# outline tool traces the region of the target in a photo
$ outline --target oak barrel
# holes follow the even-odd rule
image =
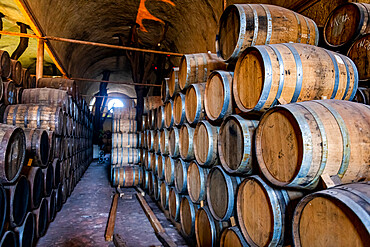
[[[302,199],[296,208],[294,213],[293,224],[293,232],[294,246],[318,246],[322,245],[329,246],[367,246],[370,241],[370,232],[369,228],[370,216],[370,207],[369,203],[370,191],[370,185],[368,181],[365,183],[358,183],[342,185],[310,194]]]
[[[172,158],[175,158],[179,156],[180,155],[179,146],[179,136],[180,130],[176,127],[174,127],[170,129],[168,137],[168,143],[169,143],[168,147],[169,153]]]
[[[370,31],[369,29],[369,33],[355,41],[349,49],[347,53],[347,56],[353,61],[357,68],[360,81],[361,80],[370,80],[370,47]],[[369,14],[370,12],[370,7],[369,9]]]
[[[164,171],[165,175],[165,180],[167,184],[168,185],[170,186],[174,184],[174,180],[175,178],[174,174],[175,166],[175,159],[168,156],[166,156],[165,159],[165,167]]]
[[[17,247],[18,242],[17,241],[17,237],[15,233],[11,230],[7,230],[3,235],[1,238],[0,242],[0,246],[3,247]]]
[[[172,219],[176,221],[179,221],[180,209],[181,196],[175,191],[174,187],[171,187],[169,193],[168,203],[169,209],[169,214]]]
[[[260,4],[235,4],[227,7],[220,18],[218,34],[216,38],[216,48],[217,54],[228,62],[235,62],[243,51],[247,48],[251,46],[270,44],[294,42],[295,43],[304,43],[314,45],[318,45],[319,31],[314,21],[295,12],[279,6]]]
[[[15,104],[21,104],[21,101],[24,89],[23,87],[18,87],[14,90],[16,91]]]
[[[162,155],[158,155],[156,160],[157,173],[158,177],[160,180],[164,180],[165,178],[165,166],[166,158],[167,156]]]
[[[0,87],[3,87],[3,91],[2,95],[4,104],[7,105],[11,105],[16,103],[16,93],[17,93],[15,84],[13,80],[6,80],[8,81],[4,81]]]
[[[54,221],[56,214],[56,193],[53,189],[50,195],[50,196],[45,198],[47,202],[48,208],[48,215],[47,219],[49,223],[53,221]]]
[[[14,232],[18,235],[18,246],[21,247],[32,247],[34,243],[33,243],[35,236],[35,216],[31,213],[33,212],[28,212],[26,216],[24,221],[21,226],[14,228]]]
[[[163,182],[162,180],[160,187],[161,185],[160,192],[160,202],[162,206],[164,209],[168,209],[168,203],[169,191],[169,187],[164,180]]]
[[[353,101],[355,102],[362,103],[368,105],[370,105],[370,88],[360,87],[359,87],[356,93],[355,97]]]
[[[168,155],[169,153],[169,131],[166,129],[162,129],[160,132],[160,141],[159,139],[160,145],[160,151],[162,155]]]
[[[194,130],[196,130],[189,125],[187,123],[183,125],[179,131],[179,150],[181,158],[185,160],[190,160],[194,159]]]
[[[194,142],[194,154],[197,161],[200,165],[209,167],[215,164],[218,160],[217,144],[217,140],[219,129],[219,127],[211,125],[207,120],[203,120],[197,124],[195,129],[193,138]]]
[[[158,178],[158,176],[153,175],[153,196],[156,201],[159,201],[160,199],[160,188],[161,182]]]
[[[145,114],[149,113],[150,110],[154,109],[163,104],[161,97],[162,96],[146,96],[148,97],[144,97],[144,104],[143,113]]]
[[[169,96],[169,89],[168,82],[169,78],[165,78],[162,80],[161,89],[161,98],[162,102],[166,102],[168,101],[170,97]]]
[[[352,100],[356,93],[358,82],[358,73],[355,65],[348,57],[322,48],[304,44],[297,44],[285,43],[283,44],[266,45],[251,47],[245,50],[238,60],[235,68],[233,86],[233,94],[237,106],[242,112],[259,111],[263,111],[279,103],[282,104],[321,99],[333,99]]]
[[[49,88],[35,88],[31,89],[25,89],[22,94],[21,102],[18,103],[27,104],[36,104],[53,105],[61,107],[63,111],[71,115],[70,108],[70,104],[68,96],[66,91],[57,89]]]
[[[206,187],[207,191],[206,193],[208,206],[210,211],[212,215],[216,220],[223,221],[227,220],[234,215],[235,201],[237,190],[238,185],[241,183],[242,179],[236,176],[230,176],[224,172],[221,166],[214,166],[210,171],[207,179],[207,183]]]
[[[204,99],[205,83],[201,83],[199,84],[194,84],[189,87],[186,91],[185,102],[185,112],[186,120],[191,124],[196,124],[201,120],[203,119],[205,115],[204,110]]]
[[[46,87],[47,88],[51,88],[63,90],[67,91],[68,95],[71,95],[73,99],[76,99],[76,83],[74,80],[59,78],[39,78],[37,81],[37,88],[42,88]]]
[[[54,173],[53,166],[49,165],[47,167],[42,169],[43,174],[43,178],[44,186],[43,185],[44,192],[44,196],[46,197],[50,196],[51,193],[53,188]],[[72,168],[71,170],[73,170]]]
[[[47,202],[45,198],[43,198],[39,207],[31,212],[35,215],[35,234],[36,238],[39,238],[45,235],[48,225],[48,206]]]
[[[180,89],[183,90],[190,86],[192,84],[202,83],[206,82],[208,77],[212,70],[222,70],[226,69],[226,64],[219,58],[218,58],[217,54],[207,53],[200,53],[196,54],[187,54],[182,57],[180,62],[178,80]]]
[[[179,74],[179,68],[177,67],[173,67],[173,69],[171,71],[170,76],[168,81],[169,97],[172,98],[173,98],[176,93],[180,91],[178,76]]]
[[[113,186],[127,187],[131,187],[136,186],[140,184],[141,176],[143,175],[142,172],[141,168],[138,166],[124,166],[122,167],[118,167],[113,170],[113,180],[112,182]]]
[[[200,203],[200,202],[205,200],[206,198],[206,187],[207,177],[209,173],[209,169],[205,168],[203,168],[195,161],[191,161],[189,167],[188,166],[187,179],[187,183],[188,193],[191,200],[195,203]]]
[[[187,194],[187,173],[190,163],[185,161],[181,159],[177,159],[175,162],[174,179],[175,189],[177,193],[182,194]]]
[[[22,68],[22,75],[21,79],[22,83],[21,84],[24,89],[25,89],[29,88],[31,83],[30,80],[31,82],[30,71],[28,69]]]
[[[237,225],[232,227],[226,228],[222,231],[222,233],[220,237],[220,247],[240,247],[249,246],[245,240]]]
[[[11,76],[10,76],[13,81],[17,86],[21,86],[22,84],[22,64],[17,60],[15,60],[11,59]]]
[[[207,206],[206,206],[199,208],[196,214],[195,221],[195,230],[197,245],[199,247],[210,247],[217,246],[219,243],[219,239],[220,233],[222,230],[222,224],[220,221],[216,221],[212,216]]]
[[[33,165],[37,165],[41,167],[45,167],[48,165],[49,159],[49,138],[48,134],[45,130],[41,129],[26,129],[25,127],[24,131],[26,139],[26,157],[27,161],[30,158],[34,160]]]
[[[8,52],[3,50],[0,50],[0,77],[5,78],[9,78],[11,74],[11,62],[10,57]]]
[[[370,3],[348,3],[337,7],[337,8],[332,11],[325,24],[323,32],[324,40],[326,44],[334,48],[340,48],[349,44],[361,35],[365,34],[370,33]]]
[[[174,124],[178,126],[184,124],[185,120],[185,95],[180,92],[176,94],[173,101],[173,112]]]
[[[40,204],[44,194],[44,178],[42,170],[38,167],[24,166],[22,169],[21,174],[25,176],[27,179],[29,184],[30,192],[30,205],[31,209],[35,209],[39,207]]]
[[[192,202],[189,197],[190,196],[183,196],[180,203],[180,218],[181,230],[184,235],[185,236],[189,238],[194,236],[195,232],[195,216],[200,205],[196,204],[192,203]]]
[[[232,86],[233,80],[233,72],[223,71],[213,71],[210,75],[208,79],[205,87],[204,96],[204,108],[207,116],[210,120],[215,121],[220,120],[232,114],[233,112]]]
[[[164,107],[165,113],[164,126],[167,128],[171,128],[173,126],[174,122],[173,110],[173,106],[174,104],[172,100],[169,100],[165,105],[165,109]]]
[[[344,183],[354,182],[364,180],[369,180],[370,176],[370,136],[367,132],[370,128],[370,110],[366,105],[352,102],[336,100],[320,100],[284,105],[273,108],[264,114],[256,131],[256,155],[261,171],[268,180],[275,185],[279,186],[310,189],[315,188],[322,174],[338,175]]]
[[[241,174],[249,174],[253,172],[253,167],[255,163],[254,150],[254,136],[255,130],[259,122],[255,120],[249,120],[245,119],[238,115],[231,115],[224,120],[220,128],[218,138],[218,152],[220,161],[223,167],[226,171],[230,173]]]
[[[160,130],[162,130],[165,126],[164,122],[165,120],[165,107],[162,105],[157,108],[156,122],[157,124],[156,128]]]
[[[155,130],[153,143],[153,149],[154,153],[160,153],[160,132],[159,130]]]

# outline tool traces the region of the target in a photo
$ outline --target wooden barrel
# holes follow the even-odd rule
[[[183,56],[180,62],[178,80],[179,86],[182,91],[192,84],[202,83],[206,82],[208,77],[212,70],[222,70],[226,69],[226,64],[219,58],[218,58],[216,54],[206,53],[200,53],[196,54],[187,54]]]
[[[36,165],[41,167],[45,167],[48,165],[49,159],[49,138],[48,134],[45,130],[41,129],[24,129],[24,131],[26,139],[26,157],[28,161],[28,159],[32,159],[35,161],[31,164]]]
[[[207,206],[206,206],[199,208],[196,214],[195,221],[195,230],[197,245],[199,247],[212,247],[216,246],[219,242],[219,237],[222,230],[222,223],[218,221],[215,220],[212,216]]]
[[[153,151],[156,153],[160,153],[160,141],[159,143],[160,131],[158,130],[154,130],[155,134],[154,132],[153,148]]]
[[[153,179],[154,175],[152,171],[149,171],[148,174],[148,194],[151,196],[155,195],[154,194],[154,181]]]
[[[165,115],[164,124],[166,128],[170,128],[172,127],[174,123],[173,108],[174,104],[172,100],[169,100],[165,105],[164,111],[165,109]]]
[[[14,81],[10,80],[3,82],[3,101],[5,105],[11,105],[16,103],[16,87]],[[1,85],[0,87],[2,87]]]
[[[63,173],[61,165],[62,165],[59,159],[57,158],[56,158],[49,164],[53,166],[54,173],[53,188],[56,189],[57,189],[59,185],[63,178]]]
[[[166,157],[168,157],[163,155],[159,155],[156,157],[156,161],[157,173],[158,177],[160,180],[164,180],[165,178],[165,165]]]
[[[179,132],[179,150],[181,158],[185,160],[190,160],[194,159],[194,132],[195,128],[190,127],[190,125],[186,123],[187,124],[182,125],[182,126]]]
[[[193,138],[194,142],[194,154],[196,159],[198,163],[203,166],[211,166],[215,164],[218,160],[217,144],[217,140],[219,129],[219,127],[211,125],[208,121],[204,120],[199,122],[194,130],[194,134]]]
[[[278,103],[282,104],[321,99],[333,99],[352,100],[355,95],[358,83],[358,73],[355,65],[349,58],[340,54],[318,47],[302,44],[281,44],[258,46],[246,49],[240,57],[235,68],[233,86],[233,94],[237,106],[242,112],[259,111],[264,111]]]
[[[370,89],[368,88],[363,87],[359,87],[356,93],[355,97],[353,101],[356,102],[368,105],[370,105]]]
[[[50,88],[59,89],[67,91],[68,94],[72,96],[73,99],[76,99],[76,82],[73,80],[66,79],[60,78],[39,78],[37,82],[37,88],[45,88],[43,87]]]
[[[31,213],[33,212],[28,212],[26,216],[24,221],[21,226],[14,228],[14,232],[18,235],[18,241],[19,239],[18,245],[15,246],[29,247],[33,246],[33,243],[35,236],[34,237],[35,232],[35,216]],[[10,245],[9,245],[7,246],[12,246]]]
[[[47,202],[48,208],[48,215],[47,219],[49,223],[50,222],[54,221],[56,214],[56,193],[53,189],[52,192],[49,197],[47,197],[45,198]]]
[[[125,166],[121,167],[118,167],[113,170],[113,182],[112,180],[113,186],[127,187],[131,187],[136,186],[140,184],[141,177],[142,175],[142,171],[139,166]]]
[[[46,197],[50,196],[51,192],[53,188],[54,173],[53,166],[50,165],[45,168],[42,169],[44,179],[43,180],[44,184],[43,189],[44,187],[44,194]],[[73,165],[72,163],[71,165]],[[72,168],[71,170],[73,170]]]
[[[196,161],[191,161],[188,168],[187,177],[187,183],[188,193],[191,200],[195,203],[199,203],[202,201],[206,200],[206,187],[207,177],[209,173],[209,169],[200,167],[199,164],[198,165]]]
[[[155,171],[156,163],[156,155],[152,152],[148,152],[147,155],[147,162],[145,164],[146,169],[149,170]]]
[[[62,199],[63,196],[62,191],[62,184],[63,180],[61,180],[61,184],[60,182],[58,186],[56,190],[55,188],[56,194],[56,210],[58,213],[61,209],[63,204]]]
[[[178,222],[180,218],[180,208],[181,196],[177,193],[173,187],[171,187],[169,193],[168,203],[169,209],[169,214],[172,219]]]
[[[230,173],[241,174],[252,174],[255,162],[254,151],[254,136],[255,130],[258,124],[258,121],[245,119],[238,115],[231,115],[225,119],[220,128],[218,138],[218,152],[220,161],[223,167],[226,171]]]
[[[174,175],[175,165],[175,159],[172,158],[168,156],[166,156],[165,159],[165,165],[164,169],[165,177],[166,184],[170,186],[174,184],[174,179],[175,179]]]
[[[48,154],[49,160],[49,162],[52,162],[56,156],[55,154],[56,152],[60,152],[60,150],[57,150],[56,143],[56,136],[54,132],[55,131],[47,131],[49,142],[48,141],[49,145],[48,151],[49,149],[49,156]]]
[[[156,201],[159,201],[160,199],[160,188],[161,182],[158,178],[157,176],[153,175],[153,196]]]
[[[216,48],[217,54],[228,62],[235,62],[241,54],[247,47],[259,45],[270,44],[294,42],[295,43],[304,43],[314,45],[318,45],[319,31],[314,21],[295,12],[278,6],[262,4],[235,4],[227,7],[220,18],[218,34],[216,38]]]
[[[149,110],[148,115],[148,125],[149,129],[154,129],[156,126],[156,108],[154,109]]]
[[[16,93],[15,104],[21,104],[22,96],[24,89],[23,87],[17,87],[16,89]]]
[[[205,83],[201,83],[199,84],[194,84],[189,87],[186,91],[185,102],[185,112],[186,120],[187,120],[189,124],[196,124],[203,119],[205,115],[204,110],[204,99]]]
[[[160,141],[159,139],[160,147],[160,151],[162,155],[168,155],[169,153],[169,131],[166,129],[162,129],[160,132]]]
[[[29,201],[29,197],[30,191],[29,184],[25,176],[21,175],[15,184],[7,186],[4,186],[7,196],[8,207],[7,216],[7,220],[12,228],[21,225],[25,217],[28,210]]]
[[[355,41],[349,49],[347,53],[347,56],[353,61],[357,68],[360,81],[361,80],[370,80],[370,73],[369,69],[370,59],[370,33],[369,33]],[[370,7],[369,9],[369,14],[370,12]]]
[[[173,158],[179,157],[180,153],[179,148],[179,136],[180,131],[178,128],[174,127],[175,128],[171,128],[169,132],[168,143],[169,143],[168,148],[170,156]]]
[[[332,47],[337,49],[352,43],[355,39],[364,34],[370,33],[370,4],[366,3],[348,3],[337,7],[337,8],[332,11],[325,24],[323,32],[324,40],[326,44]]]
[[[142,167],[142,171],[141,169],[143,176],[141,187],[145,190],[148,190],[149,178],[149,171],[146,170],[145,167]]]
[[[175,162],[174,179],[175,189],[177,193],[182,194],[187,194],[187,174],[188,168],[190,163],[185,161],[181,159],[177,159]]]
[[[8,52],[3,50],[0,50],[0,77],[5,78],[9,78],[11,74],[11,62],[10,57]]]
[[[25,89],[29,88],[31,82],[29,81],[31,80],[30,75],[30,71],[28,69],[22,68],[22,75],[21,79],[22,83],[21,83],[23,88]]]
[[[294,213],[293,226],[293,232],[294,246],[319,246],[326,242],[326,246],[367,246],[370,240],[370,232],[369,228],[370,216],[369,204],[370,190],[370,184],[368,183],[348,184],[317,192],[310,194],[302,199],[296,208]]]
[[[27,104],[20,104],[16,105],[9,105],[6,109],[4,115],[4,123],[13,125],[25,128],[36,128],[41,129],[52,130],[58,135],[62,134],[63,128],[63,114],[61,108],[56,106],[37,105]]]
[[[260,177],[254,175],[246,178],[239,187],[237,196],[236,207],[238,220],[240,228],[248,244],[254,246],[280,246],[289,244],[289,239],[285,239],[285,234],[290,234],[289,229],[296,199],[300,199],[304,194],[300,192],[289,192],[272,187],[263,181]]]
[[[31,209],[35,209],[39,207],[42,198],[44,194],[44,177],[42,171],[39,167],[24,166],[22,169],[21,174],[25,176],[27,179],[29,184],[30,192],[30,205]]]
[[[123,148],[112,148],[111,159],[111,163],[114,164],[118,164],[122,165],[133,164],[138,163],[140,156],[139,158],[139,153],[137,149],[133,148],[121,147]]]
[[[161,97],[162,96],[146,96],[148,97],[144,97],[144,105],[143,112],[144,114],[148,114],[149,112],[149,110],[154,109],[163,104]]]
[[[22,64],[17,60],[15,60],[11,59],[11,78],[13,81],[17,86],[21,86],[22,84]]]
[[[154,151],[154,142],[156,131],[154,130],[149,130],[148,133],[147,137],[148,143],[148,150],[150,151]]]
[[[53,105],[61,107],[63,111],[69,114],[70,113],[69,104],[69,99],[66,91],[57,89],[47,88],[35,88],[33,89],[26,89],[24,90],[22,95],[21,102],[23,104],[36,104]]]
[[[45,198],[42,198],[42,200],[39,208],[35,210],[32,211],[32,212],[35,216],[35,234],[36,238],[39,238],[45,235],[48,225],[48,207],[47,202]]]
[[[163,181],[162,180],[160,187],[161,185],[160,192],[160,202],[162,206],[164,209],[168,209],[168,204],[169,190],[169,186]]]
[[[234,176],[230,176],[224,172],[221,166],[214,166],[210,171],[207,180],[207,186],[206,184],[207,192],[207,201],[210,211],[212,215],[216,220],[223,221],[227,220],[234,215],[234,204],[236,196],[238,186],[241,182],[243,180],[239,177]]]
[[[194,236],[195,232],[195,216],[198,210],[199,206],[199,205],[195,204],[190,200],[189,196],[183,196],[180,203],[180,218],[181,230],[185,237],[186,237],[190,238]]]
[[[156,122],[157,124],[156,128],[160,130],[161,130],[165,127],[164,123],[165,119],[165,107],[162,105],[157,108]]]
[[[23,165],[25,161],[26,143],[24,132],[21,128],[16,127],[4,124],[0,124],[0,131],[1,147],[3,151],[2,156],[0,160],[0,182],[4,184],[8,183],[12,183],[16,181],[21,171]]]
[[[141,130],[143,131],[147,129],[148,129],[147,115],[142,115],[142,123]]]
[[[18,245],[17,237],[15,233],[11,230],[7,230],[3,235],[1,238],[0,242],[0,246],[3,247],[17,247]]]
[[[170,76],[168,81],[169,95],[170,98],[173,98],[177,92],[181,91],[180,90],[178,78],[179,72],[179,68],[177,67],[173,67],[173,69],[171,71]]]
[[[169,78],[165,78],[162,80],[161,89],[161,98],[162,102],[166,102],[168,101],[170,97],[169,96],[169,89],[168,82]]]
[[[232,87],[233,77],[234,72],[222,71],[213,71],[210,75],[208,79],[205,87],[204,96],[204,108],[207,116],[210,120],[215,121],[221,120],[226,117],[233,113]]]
[[[273,108],[267,112],[261,120],[256,132],[256,155],[261,171],[268,180],[275,185],[282,187],[289,187],[311,189],[315,188],[322,174],[333,175],[338,175],[343,183],[347,183],[370,179],[370,172],[368,168],[370,164],[370,136],[366,134],[366,130],[370,129],[370,109],[365,105],[357,103],[337,100],[321,100],[284,105]]]
[[[240,247],[249,246],[245,240],[237,225],[232,227],[226,228],[222,231],[222,233],[220,237],[220,247]]]
[[[174,124],[178,126],[184,124],[185,120],[185,95],[180,92],[176,94],[174,98],[173,111]]]

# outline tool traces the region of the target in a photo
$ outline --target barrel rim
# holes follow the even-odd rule
[[[173,103],[173,112],[174,124],[178,126],[184,124],[185,118],[185,94],[179,92],[174,96]],[[178,102],[178,97],[180,97],[181,106],[181,110],[180,119],[178,119],[177,114],[179,114],[176,109],[178,108],[176,107],[179,101]]]
[[[223,246],[227,232],[230,231],[234,232],[234,233],[238,238],[241,244],[241,246],[248,246],[248,244],[245,239],[243,235],[238,227],[239,226],[231,226],[233,227],[229,227],[222,230],[220,237],[220,245]]]
[[[203,200],[201,199],[206,197],[206,188],[202,188],[206,186],[206,179],[204,175],[208,176],[208,174],[205,174],[207,170],[207,168],[204,168],[199,165],[196,160],[192,160],[189,165],[187,173],[187,185],[188,193],[189,197],[193,203],[198,203]],[[191,168],[193,163],[196,167],[198,171],[197,175],[199,176],[199,189],[200,189],[199,193],[198,198],[193,198],[192,193],[189,193],[191,188],[193,187],[189,186],[191,180],[193,180],[189,177],[190,175],[189,171]],[[203,172],[203,176],[202,174]]]
[[[203,121],[198,122],[195,129],[194,128],[193,139],[193,146],[194,154],[195,158],[199,165],[209,167],[213,165],[212,159],[214,148],[215,147],[217,152],[217,137],[216,139],[216,143],[213,142],[213,135],[214,137],[213,129],[218,127],[211,125],[211,123],[206,120],[201,120]],[[202,125],[205,126],[206,130],[208,134],[207,136],[208,140],[208,147],[206,160],[203,163],[200,158],[198,152],[198,146],[196,140],[199,130],[199,129]],[[218,131],[216,131],[217,136],[218,135]]]
[[[199,86],[200,88],[202,83],[197,83],[199,84],[192,84],[186,89],[185,98],[185,115],[186,119],[189,124],[197,124],[200,120],[201,115],[202,111],[202,108],[204,108],[204,96],[200,91]],[[196,110],[195,114],[194,119],[190,119],[187,106],[190,105],[189,102],[188,95],[190,91],[190,90],[194,90],[196,95]]]
[[[0,201],[2,205],[1,205],[0,209],[2,208],[3,210],[1,212],[2,217],[0,221],[0,232],[3,232],[5,222],[7,217],[8,205],[8,201],[5,189],[3,185],[1,183],[0,186]]]
[[[181,231],[185,236],[190,237],[194,235],[195,233],[195,219],[196,211],[198,210],[199,206],[199,205],[193,203],[188,195],[184,195],[181,199],[180,204],[180,219]],[[188,203],[190,211],[190,217],[192,221],[192,225],[194,225],[194,227],[191,227],[190,232],[190,234],[187,234],[184,229],[185,228],[183,222],[183,211],[182,209],[185,202],[185,201]]]
[[[212,246],[214,245],[217,240],[216,234],[217,236],[216,229],[216,225],[212,215],[211,214],[208,207],[206,206],[199,208],[195,216],[195,233],[196,237],[197,245],[200,246],[200,240],[198,234],[198,228],[199,228],[197,223],[199,216],[202,211],[204,211],[208,219],[208,221],[210,225],[212,241]]]
[[[175,171],[174,169],[175,175],[174,185],[175,183],[175,189],[177,193],[182,194],[187,193],[187,173],[188,167],[190,164],[191,163],[183,160],[184,159],[178,158],[177,158],[175,162]],[[179,163],[181,163],[182,177],[183,182],[181,186],[178,184],[178,180],[177,178],[179,177],[176,171],[177,171],[177,167]],[[181,190],[179,189],[180,187],[181,189]]]
[[[172,219],[176,221],[180,221],[179,220],[180,209],[181,195],[177,193],[175,188],[174,187],[170,187],[169,194],[168,202],[169,206],[169,214]],[[170,199],[173,192],[175,199],[175,216],[172,215],[171,210],[171,204],[172,200]]]

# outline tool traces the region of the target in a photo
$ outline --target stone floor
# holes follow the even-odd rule
[[[68,201],[64,204],[62,209],[57,215],[55,220],[51,223],[45,236],[39,240],[37,246],[42,247],[46,246],[77,247],[83,246],[84,247],[96,246],[101,247],[112,247],[115,245],[111,242],[105,242],[104,236],[108,217],[115,189],[111,187],[108,179],[109,173],[109,165],[93,162],[77,185]],[[158,240],[150,223],[140,205],[135,195],[135,189],[128,188],[124,190],[124,197],[119,199],[118,203],[115,229],[115,233],[119,234],[128,246],[162,246],[161,242]],[[172,239],[180,246],[186,245],[183,239],[169,221],[167,221],[164,215],[156,206],[156,205],[147,195],[145,198]]]

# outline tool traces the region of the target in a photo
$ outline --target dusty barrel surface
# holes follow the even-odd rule
[[[174,124],[178,126],[182,125],[185,121],[185,95],[179,92],[180,93],[177,93],[174,99],[173,110]]]
[[[235,204],[235,200],[238,186],[242,180],[240,177],[230,176],[224,172],[220,166],[214,166],[210,171],[207,180],[207,187],[206,185],[207,193],[207,202],[211,213],[213,217],[217,220],[223,221],[227,220],[234,215]]]
[[[187,237],[191,237],[194,236],[195,232],[195,216],[199,207],[199,205],[195,204],[190,200],[189,196],[183,196],[180,203],[180,221],[182,233]]]
[[[23,87],[17,87],[16,89],[16,93],[15,104],[19,104],[23,101],[22,100],[21,101],[24,89]]]
[[[370,32],[370,4],[366,3],[348,3],[337,7],[337,8],[332,11],[325,24],[323,32],[324,38],[325,43],[330,46],[334,48],[339,48],[349,44],[361,35],[366,34]]]
[[[43,198],[40,205],[37,209],[32,211],[32,212],[35,216],[35,234],[36,238],[39,238],[45,235],[48,225],[48,207],[47,200],[44,198]]]
[[[370,221],[369,201],[368,199],[370,195],[369,190],[370,184],[368,183],[349,184],[338,186],[325,190],[313,193],[303,198],[298,205],[295,210],[293,222],[293,237],[295,246],[317,246],[329,242],[331,246],[348,246],[352,245],[361,246],[367,246],[370,240],[370,233],[368,225]],[[312,224],[312,222],[317,222],[317,224]]]
[[[163,182],[162,180],[160,187],[161,185],[160,192],[160,202],[161,204],[164,209],[168,209],[168,205],[169,191],[169,187],[164,180]]]
[[[314,45],[318,45],[319,31],[314,21],[290,10],[278,6],[262,4],[235,4],[227,7],[220,18],[218,34],[216,40],[216,48],[217,54],[228,62],[234,62],[247,47],[258,45],[282,43],[294,42],[295,43],[304,43]]]
[[[47,131],[46,131],[42,129],[24,129],[24,131],[26,139],[26,157],[27,159],[31,158],[35,161],[32,163],[38,165],[41,167],[45,167],[48,165],[49,157],[49,137]]]
[[[61,107],[63,111],[68,113],[69,115],[70,113],[70,103],[67,92],[64,90],[55,89],[51,88],[35,88],[31,89],[25,89],[22,94],[21,103],[24,104],[30,104],[28,103],[37,104],[44,104],[55,105]]]
[[[169,207],[169,213],[171,218],[176,221],[179,221],[181,196],[175,191],[174,187],[171,187],[169,193],[168,203]]]
[[[189,87],[186,91],[185,102],[185,112],[186,120],[187,120],[189,124],[195,124],[202,120],[205,116],[204,109],[204,99],[205,83],[201,83],[199,84],[194,84]]]
[[[172,98],[173,98],[176,93],[180,91],[179,83],[178,79],[179,69],[178,67],[174,67],[171,71],[170,76],[168,82],[169,97]]]
[[[254,147],[254,136],[255,130],[258,124],[258,121],[245,119],[238,115],[231,115],[225,119],[221,126],[219,130],[218,141],[218,152],[220,161],[223,167],[226,171],[230,173],[241,174],[249,174],[253,171],[253,167],[255,158],[253,153]]]
[[[251,47],[245,50],[238,60],[235,68],[233,86],[233,94],[237,106],[242,112],[259,111],[263,111],[279,103],[284,104],[304,101],[326,99],[333,99],[352,100],[356,92],[358,83],[358,74],[357,69],[352,60],[345,56],[322,48],[303,44],[297,44],[285,43],[283,44],[266,45]]]
[[[38,88],[42,88],[46,87],[47,88],[51,88],[63,90],[67,91],[68,95],[71,95],[73,99],[76,99],[76,82],[73,80],[66,79],[60,78],[39,78],[37,82],[37,86]]]
[[[18,235],[18,241],[19,239],[18,246],[21,247],[32,247],[33,245],[34,236],[35,232],[35,217],[32,213],[32,212],[27,213],[27,214],[23,223],[21,226],[14,228],[14,232]]]
[[[212,70],[221,70],[226,69],[226,64],[219,58],[218,58],[216,54],[206,53],[200,53],[196,54],[187,54],[183,56],[180,62],[178,79],[180,89],[182,90],[187,88],[192,84],[202,83],[206,82],[208,77]]]
[[[189,167],[188,166],[187,179],[187,183],[188,193],[191,200],[195,203],[200,203],[200,202],[205,200],[206,198],[206,189],[207,177],[209,173],[209,169],[200,167],[196,162],[197,161],[191,161]]]
[[[14,185],[5,186],[7,197],[8,204],[9,206],[7,215],[10,226],[15,227],[21,225],[26,215],[28,208],[30,192],[29,184],[26,178],[22,175]]]
[[[166,128],[170,128],[172,127],[174,123],[173,108],[174,104],[172,100],[171,100],[166,103],[164,108],[165,112],[165,115],[164,124]]]
[[[118,167],[113,170],[113,186],[128,187],[136,186],[140,184],[142,173],[142,171],[140,167],[136,166],[124,166],[122,167]]]
[[[194,131],[194,137],[193,135],[194,143],[194,154],[197,161],[200,165],[205,166],[211,166],[217,162],[218,158],[217,146],[217,142],[219,127],[211,125],[208,121],[204,120],[199,122],[196,127]]]
[[[16,103],[16,97],[17,93],[15,83],[11,80],[7,80],[9,81],[5,81],[1,84],[4,86],[0,86],[4,89],[0,89],[1,90],[3,91],[3,100],[5,105],[12,105]]]
[[[179,150],[181,158],[185,160],[190,160],[194,159],[194,130],[196,130],[189,125],[187,123],[183,125],[179,131]]]
[[[175,188],[177,193],[182,194],[187,194],[187,174],[188,168],[190,163],[185,161],[181,159],[177,159],[175,162],[174,179]]]
[[[321,174],[338,175],[343,183],[347,183],[370,179],[370,173],[368,168],[370,160],[370,137],[367,133],[370,128],[370,110],[366,105],[357,103],[337,100],[322,100],[298,103],[275,107],[268,111],[261,120],[256,132],[256,154],[259,167],[266,178],[275,185],[298,188],[312,189],[316,187]]]
[[[208,79],[205,87],[204,96],[204,108],[207,116],[210,120],[215,121],[220,120],[232,114],[233,112],[232,86],[233,80],[233,72],[223,71],[213,71],[210,75]]]
[[[180,155],[179,146],[179,135],[180,130],[176,127],[172,128],[171,128],[169,132],[168,142],[169,142],[168,148],[170,156],[173,158],[175,158],[179,156]]]
[[[25,166],[22,169],[21,174],[25,176],[27,179],[29,184],[30,192],[30,205],[31,209],[35,209],[39,207],[42,198],[44,194],[44,177],[42,171],[39,167],[35,167]]]
[[[222,226],[221,222],[215,220],[212,216],[207,206],[206,206],[199,208],[196,214],[195,223],[195,232],[196,236],[197,246],[201,247],[204,246],[204,247],[217,246],[217,244],[219,240],[220,233],[222,230]]]
[[[9,78],[11,74],[11,62],[10,57],[8,52],[3,50],[0,50],[0,77],[7,78]]]
[[[347,56],[353,61],[357,68],[360,80],[369,80],[370,78],[370,72],[369,68],[370,60],[370,33],[355,41],[349,49],[347,53]]]
[[[61,108],[56,106],[37,105],[27,104],[20,104],[16,105],[8,105],[4,113],[4,123],[13,125],[25,128],[33,128],[51,130],[55,131],[56,134],[61,135],[63,132],[63,114]]]
[[[265,182],[259,177],[255,175],[246,178],[240,185],[237,194],[236,208],[239,225],[242,233],[249,245],[256,246],[280,246],[278,245],[288,244],[288,242],[285,238],[285,234],[288,233],[291,225],[291,217],[286,217],[292,215],[294,208],[293,201],[303,196],[303,193],[299,192],[289,192],[272,187]]]
[[[249,246],[245,240],[243,236],[238,227],[239,226],[232,226],[234,227],[230,227],[223,230],[221,235],[220,238],[220,246],[223,247],[240,247]]]

